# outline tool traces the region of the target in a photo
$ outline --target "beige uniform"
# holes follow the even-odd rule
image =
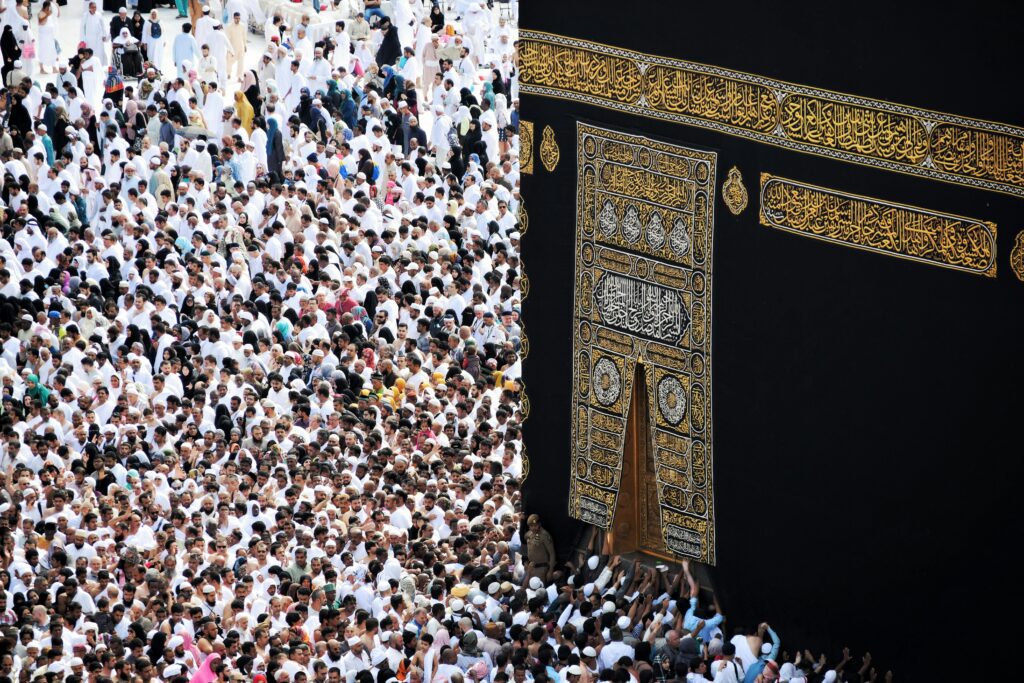
[[[244,72],[245,64],[246,36],[247,27],[241,20],[236,24],[232,16],[225,28],[225,33],[232,50],[233,50],[233,55],[229,52],[227,63],[227,76],[231,75],[233,68],[235,72],[235,78],[241,80]]]
[[[537,576],[545,581],[555,562],[556,557],[551,536],[547,531],[541,528],[537,532],[527,531],[526,536],[527,556],[529,563],[527,573],[529,577]]]

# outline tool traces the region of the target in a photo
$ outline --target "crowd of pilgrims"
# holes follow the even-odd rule
[[[131,8],[87,2],[77,50],[58,49],[53,28],[67,5],[4,0],[0,105],[0,384],[0,681],[176,683],[311,681],[335,683],[622,683],[876,680],[870,655],[834,659],[785,651],[772,627],[731,625],[683,563],[670,569],[599,553],[569,564],[535,515],[521,521],[521,486],[529,465],[523,446],[521,236],[528,224],[522,202],[515,20],[519,3],[393,1],[386,16],[378,0],[333,6],[346,17],[324,27],[312,11],[295,25],[247,0],[177,2],[178,22],[141,0]],[[236,36],[263,21],[266,49],[250,52]],[[125,77],[135,55],[142,59],[137,79]]]

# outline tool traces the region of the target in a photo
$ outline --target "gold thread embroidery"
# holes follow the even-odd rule
[[[557,166],[560,156],[560,152],[553,129],[549,126],[545,126],[542,132],[542,137],[539,152],[542,164],[549,173],[554,171]]]
[[[655,466],[653,487],[662,516],[659,526],[663,542],[653,543],[678,554],[714,563],[710,353],[712,233],[717,156],[712,153],[667,144],[577,122],[576,262],[574,305],[571,486],[568,505],[572,516],[603,528],[610,527],[619,497],[624,441],[637,362],[644,363]]]
[[[760,221],[762,225],[844,245],[929,264],[992,277],[996,277],[996,225],[990,222],[935,212],[929,210],[846,193],[773,176],[764,172],[761,176],[761,202]]]
[[[1010,266],[1016,276],[1020,281],[1024,282],[1024,229],[1016,234],[1015,242],[1010,254]]]
[[[520,147],[519,151],[520,171],[523,174],[532,174],[534,157],[533,152],[533,137],[534,125],[532,121],[519,120],[519,143]]]
[[[741,173],[737,167],[733,166],[728,173],[728,177],[722,188],[722,192],[723,200],[727,207],[734,216],[741,214],[746,207],[748,202],[748,194],[743,182]]]
[[[970,118],[788,83],[699,63],[651,55],[548,33],[520,30],[521,92],[567,100],[703,128],[799,152],[1024,197],[1024,128]]]

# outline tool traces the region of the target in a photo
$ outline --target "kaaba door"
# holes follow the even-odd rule
[[[671,553],[665,548],[657,484],[657,475],[650,426],[650,404],[646,373],[643,365],[637,362],[627,420],[620,489],[610,537],[612,553],[638,552],[662,558],[671,558]]]

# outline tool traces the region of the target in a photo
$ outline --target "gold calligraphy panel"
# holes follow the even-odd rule
[[[1015,242],[1010,254],[1010,264],[1011,268],[1018,280],[1024,282],[1024,230],[1016,234]]]
[[[603,528],[611,527],[622,481],[623,449],[638,362],[645,367],[651,442],[645,446],[654,454],[655,472],[645,478],[662,514],[662,545],[675,553],[711,563],[715,561],[713,490],[711,459],[711,278],[713,214],[717,155],[580,123],[577,127],[577,213],[575,263],[572,424],[572,456],[570,512],[574,517]]]
[[[519,120],[519,138],[520,148],[519,152],[520,168],[521,173],[526,174],[532,174],[534,157],[533,152],[533,141],[534,123],[529,121]]]
[[[761,204],[760,221],[762,225],[848,246],[929,264],[992,277],[997,276],[996,247],[997,226],[993,223],[845,193],[762,173],[761,178]]]
[[[792,150],[898,172],[1020,196],[1024,196],[1024,128],[926,110],[797,85],[707,65],[651,55],[537,31],[520,30],[521,92],[575,101],[712,130]]]

